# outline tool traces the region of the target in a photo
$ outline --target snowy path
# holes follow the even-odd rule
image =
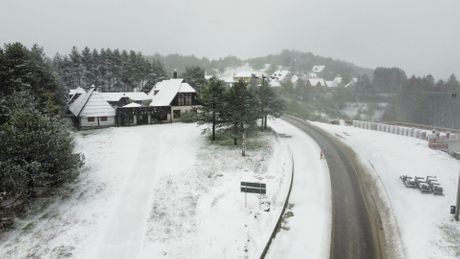
[[[281,231],[277,235],[273,241],[268,254],[266,258],[329,258],[331,227],[331,194],[329,174],[326,161],[319,159],[320,149],[316,142],[304,132],[290,124],[280,119],[274,121],[270,121],[270,127],[281,135],[280,140],[291,148],[294,157],[295,165],[295,172],[293,188],[291,194],[290,200],[291,208],[287,214],[293,213],[292,216],[286,218]]]
[[[152,186],[156,175],[156,164],[159,154],[160,147],[159,146],[162,142],[159,141],[162,131],[154,133],[144,131],[142,134],[142,140],[141,149],[126,152],[137,152],[137,158],[135,166],[131,172],[125,185],[116,209],[112,214],[113,216],[106,227],[106,232],[103,237],[98,246],[99,250],[95,258],[136,258],[139,251],[142,246],[146,223],[150,209],[150,201],[153,194],[153,190]]]

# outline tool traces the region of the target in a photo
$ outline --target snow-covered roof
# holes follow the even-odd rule
[[[262,72],[256,71],[239,71],[241,72],[237,72],[234,76],[234,78],[248,78],[253,76],[258,77],[266,76],[266,74]]]
[[[187,83],[183,82],[185,83],[182,83],[180,88],[178,92],[181,93],[194,93],[196,92],[194,88]]]
[[[103,92],[101,93],[100,93],[107,101],[112,102],[116,102],[120,100],[120,99],[124,97],[128,97],[132,100],[137,101],[142,101],[151,100],[152,98],[153,97],[149,96],[143,92]]]
[[[325,68],[325,66],[323,65],[315,65],[317,66],[313,66],[312,71],[313,72],[318,73],[322,72]]]
[[[271,78],[275,79],[279,81],[282,81],[286,79],[286,78],[290,73],[290,71],[286,70],[282,70],[274,72],[271,76]]]
[[[177,93],[195,93],[196,91],[188,83],[184,83],[182,79],[170,79],[168,80],[163,80],[157,89],[159,92],[153,95],[148,94],[153,98],[152,102],[149,106],[169,106],[173,100]]]
[[[271,80],[273,81],[270,81],[270,87],[281,87],[281,85],[280,81],[275,80]]]
[[[70,89],[69,91],[69,95],[74,96],[72,95],[79,94],[85,94],[86,92],[82,87],[78,87],[75,89]]]
[[[299,79],[300,78],[296,75],[293,75],[291,78],[291,82],[294,83],[296,83]]]
[[[74,102],[70,105],[69,110],[77,117],[90,117],[111,116],[115,116],[115,109],[110,106],[110,105],[102,95],[93,88],[86,93],[81,96]]]
[[[317,74],[315,73],[308,73],[307,76],[307,78],[318,78]]]
[[[335,81],[325,81],[327,87],[334,88],[339,86],[339,83]]]
[[[122,107],[123,108],[132,108],[141,107],[142,105],[135,102],[132,102]]]
[[[320,78],[310,78],[308,79],[307,79],[310,85],[313,86],[322,86],[326,87],[327,85],[324,79]]]

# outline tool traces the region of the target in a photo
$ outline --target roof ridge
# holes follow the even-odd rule
[[[87,104],[92,95],[95,90],[95,88],[93,88],[89,90],[88,93],[88,99],[87,97],[84,103],[81,107],[81,108],[76,117],[79,117],[84,108]]]

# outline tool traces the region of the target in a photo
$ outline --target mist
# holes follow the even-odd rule
[[[20,1],[2,0],[0,11],[0,44],[19,41],[30,47],[34,43],[41,45],[50,57],[57,52],[68,53],[73,45],[78,47],[131,49],[148,54],[160,53],[164,54],[175,53],[215,58],[231,55],[246,58],[278,53],[284,49],[295,49],[301,51],[310,51],[316,54],[346,60],[365,67],[396,66],[404,69],[410,74],[424,75],[431,74],[438,78],[446,78],[452,73],[459,75],[460,41],[458,12],[460,2],[453,0],[432,1],[428,0],[408,1],[383,0],[373,1],[354,0],[348,1],[309,1],[291,0],[283,1],[263,0],[245,1],[241,0],[225,1],[200,0],[154,1],[143,0],[131,1],[48,0],[38,1]]]

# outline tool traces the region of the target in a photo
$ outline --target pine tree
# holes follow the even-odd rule
[[[225,106],[226,108],[225,97],[226,93],[225,82],[216,78],[217,77],[212,77],[209,81],[207,85],[202,88],[199,95],[199,101],[202,106],[202,112],[200,113],[199,120],[202,123],[211,123],[212,139],[214,142],[215,138],[216,127],[223,124],[225,121]]]
[[[234,136],[234,145],[237,145],[237,138],[240,133],[245,129],[245,125],[250,126],[255,124],[255,122],[260,115],[258,111],[258,104],[256,96],[252,95],[248,90],[248,86],[244,81],[240,80],[231,87],[226,97],[225,117],[228,124],[232,125]]]

